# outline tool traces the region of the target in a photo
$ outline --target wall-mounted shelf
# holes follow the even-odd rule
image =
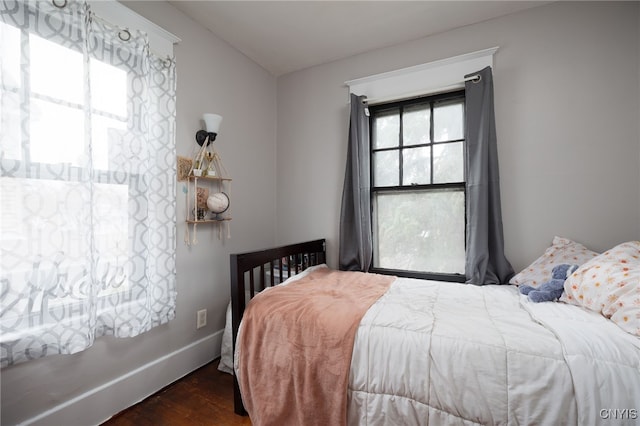
[[[215,219],[211,219],[195,220],[187,219],[186,222],[190,224],[197,224],[214,223],[218,223],[226,221],[230,221],[233,219],[229,217],[227,218]]]
[[[197,234],[197,224],[213,225],[218,227],[218,238],[222,240],[223,228],[226,224],[226,238],[230,238],[230,209],[231,205],[230,194],[231,190],[230,185],[232,181],[231,178],[216,176],[196,176],[192,174],[187,178],[187,195],[186,208],[187,206],[186,218],[187,228],[185,236],[185,244],[190,245],[194,245],[198,243]],[[216,213],[206,206],[208,197],[216,193],[222,193],[226,195],[227,203],[227,207],[223,211]],[[190,235],[189,226],[192,228],[192,236]],[[200,197],[198,192],[198,188],[200,188]]]
[[[232,179],[230,178],[214,176],[198,176],[190,175],[187,179],[191,181],[200,180],[221,181],[232,181]]]

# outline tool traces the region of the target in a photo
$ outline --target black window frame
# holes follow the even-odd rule
[[[369,158],[370,164],[370,203],[371,207],[370,214],[372,224],[374,224],[374,200],[376,193],[412,191],[444,191],[453,190],[458,191],[462,190],[464,197],[465,237],[467,233],[466,224],[467,220],[466,183],[467,176],[466,163],[467,148],[465,135],[460,139],[453,139],[445,141],[434,142],[434,106],[443,103],[459,100],[466,102],[465,89],[455,90],[455,91],[420,97],[368,106],[371,119],[369,120],[370,148]],[[403,150],[409,148],[429,147],[433,153],[433,145],[463,142],[463,181],[452,183],[433,183],[433,177],[434,169],[433,164],[434,158],[432,154],[430,160],[431,184],[403,184]],[[430,114],[429,143],[413,144],[405,147],[403,142],[403,111],[408,107],[421,104],[430,104]],[[375,115],[396,108],[399,112],[399,129],[398,146],[379,148],[374,148],[374,135]],[[392,186],[374,186],[374,174],[373,159],[375,152],[398,151],[399,158],[398,171],[398,185]],[[369,272],[412,278],[426,279],[461,283],[466,281],[466,274],[427,272],[406,270],[377,267],[373,265],[374,253],[376,249],[374,244],[372,248],[372,266]],[[371,241],[375,241],[374,234]],[[376,231],[372,227],[372,233]]]

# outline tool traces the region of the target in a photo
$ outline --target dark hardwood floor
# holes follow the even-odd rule
[[[233,379],[231,375],[217,371],[219,360],[214,361],[202,367],[137,404],[116,415],[101,425],[106,426],[151,426],[212,425],[219,426],[252,425],[249,416],[237,416],[233,410]]]

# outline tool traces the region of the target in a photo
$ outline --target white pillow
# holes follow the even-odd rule
[[[565,290],[560,301],[580,306],[602,314],[613,321],[624,330],[640,337],[640,241],[631,241],[619,245],[586,262],[565,281]]]
[[[591,251],[584,246],[569,239],[555,236],[551,246],[547,248],[543,254],[531,264],[509,280],[509,284],[522,285],[528,285],[533,287],[537,287],[543,283],[552,279],[552,270],[554,266],[561,264],[573,264],[580,265],[594,258],[598,253]]]

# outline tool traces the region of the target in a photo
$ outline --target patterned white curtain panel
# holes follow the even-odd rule
[[[71,354],[88,348],[99,336],[133,337],[175,317],[176,168],[175,163],[175,62],[170,58],[158,58],[151,52],[145,35],[135,30],[115,27],[94,15],[87,4],[68,0],[42,1],[0,1],[0,319],[1,367],[53,354]]]

